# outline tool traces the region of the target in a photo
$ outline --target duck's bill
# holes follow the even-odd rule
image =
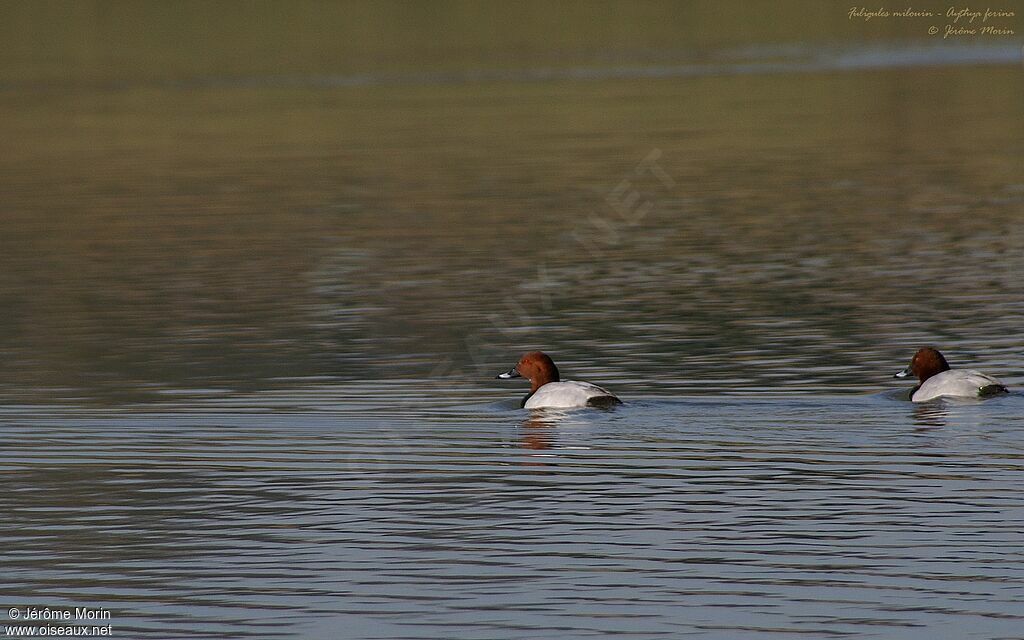
[[[496,379],[508,379],[521,377],[521,375],[516,368],[513,368],[507,372],[496,375]]]
[[[911,373],[908,367],[896,373],[893,377],[896,378],[903,378],[907,377],[912,374]]]

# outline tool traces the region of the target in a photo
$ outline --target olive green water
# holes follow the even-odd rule
[[[112,610],[113,637],[537,638],[546,637],[1016,637],[1024,620],[1024,559],[1021,555],[1024,395],[976,403],[910,404],[892,377],[921,343],[936,343],[956,366],[980,368],[1019,390],[1024,380],[1024,87],[1020,37],[929,40],[924,22],[852,21],[841,3],[778,3],[769,14],[739,3],[688,4],[264,3],[8,3],[0,5],[0,460],[4,608],[102,606]],[[615,411],[531,416],[514,408],[524,389],[492,378],[534,347],[550,351],[566,376],[609,386],[627,401]]]

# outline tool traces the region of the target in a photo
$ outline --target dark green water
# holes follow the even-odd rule
[[[108,607],[114,637],[535,638],[601,636],[1015,638],[1024,622],[1023,500],[1024,458],[1024,87],[1020,37],[928,38],[925,21],[851,20],[840,3],[791,2],[756,11],[747,3],[542,4],[410,3],[0,3],[0,355],[2,607]],[[530,416],[514,408],[524,389],[492,380],[527,349],[550,351],[565,375],[612,387],[627,403],[615,411]],[[998,375],[1015,393],[986,403],[910,404],[892,376],[926,342],[941,347],[953,364]]]

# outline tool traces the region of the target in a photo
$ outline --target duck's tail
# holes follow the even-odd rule
[[[999,384],[990,384],[979,388],[979,397],[987,397],[1010,392],[1005,385]]]
[[[610,408],[623,403],[617,397],[610,395],[598,396],[592,397],[587,400],[587,405],[591,407],[602,408]]]

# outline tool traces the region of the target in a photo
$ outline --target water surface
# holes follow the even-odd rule
[[[1015,638],[1024,626],[1022,318],[1024,314],[1024,95],[1017,40],[945,43],[851,25],[838,5],[801,15],[798,2],[778,6],[819,29],[779,33],[779,22],[744,20],[739,31],[716,30],[716,3],[695,3],[688,18],[657,2],[615,16],[569,3],[558,9],[579,22],[576,41],[506,10],[457,4],[403,26],[408,4],[351,12],[305,3],[286,21],[264,6],[223,33],[207,29],[226,9],[136,4],[112,17],[83,2],[77,17],[39,5],[7,7],[10,46],[0,60],[0,452],[4,607],[109,607],[114,637],[404,638],[699,637]],[[531,414],[516,408],[524,388],[492,378],[535,347],[551,352],[565,375],[609,386],[627,401],[615,410]],[[953,364],[993,372],[1016,390],[992,401],[914,405],[893,376],[925,342],[939,346]]]

